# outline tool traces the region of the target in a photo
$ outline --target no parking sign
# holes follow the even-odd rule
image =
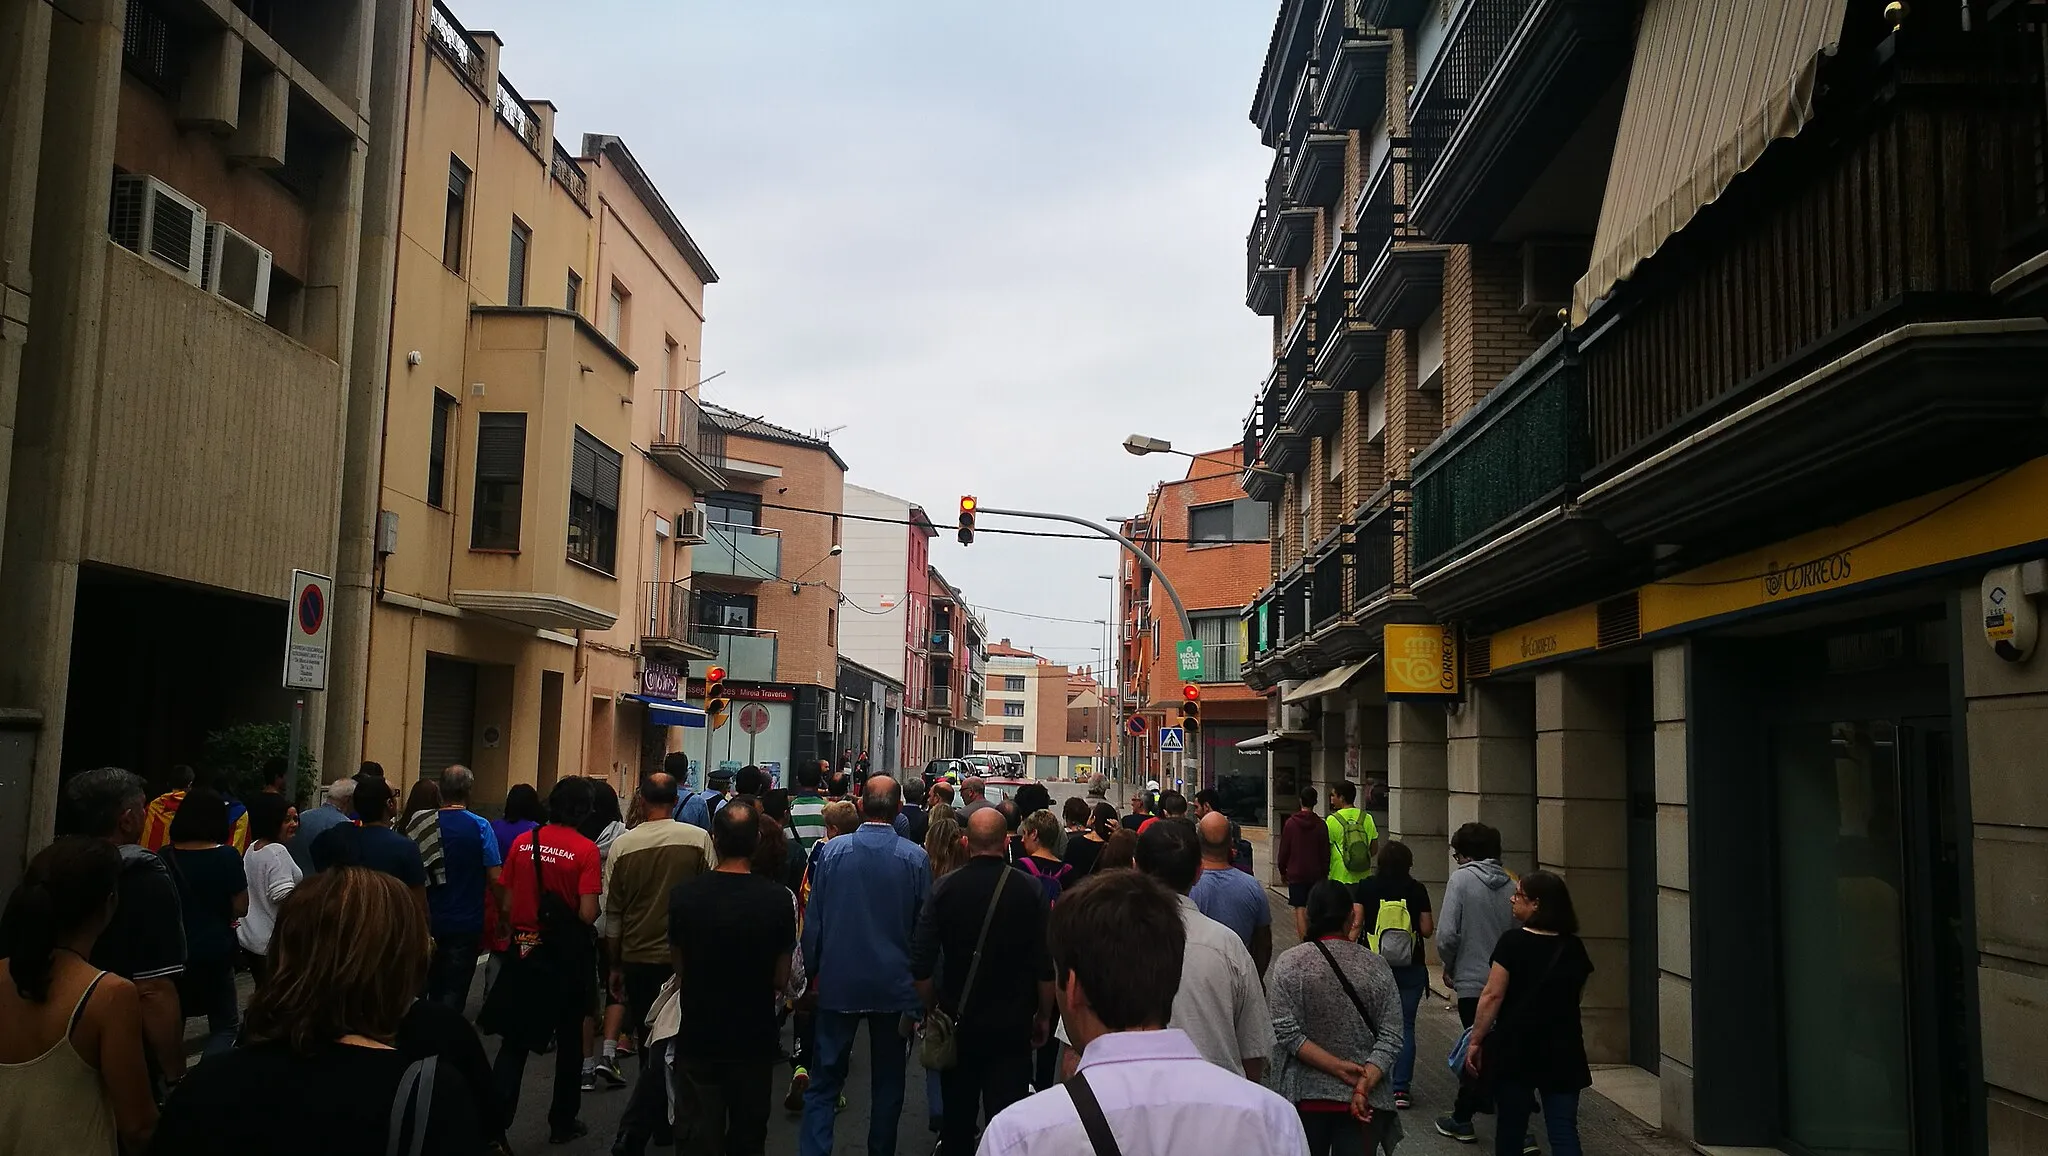
[[[295,570],[292,574],[283,682],[284,688],[301,690],[325,690],[330,630],[331,577]]]

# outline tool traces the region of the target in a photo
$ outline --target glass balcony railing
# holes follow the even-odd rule
[[[707,524],[706,541],[692,547],[690,554],[693,573],[725,576],[754,581],[776,580],[780,577],[781,546],[780,530],[714,521]]]
[[[693,660],[690,664],[690,678],[702,678],[709,667],[716,665],[724,668],[728,679],[749,682],[772,682],[776,680],[777,652],[777,636],[774,630],[694,624],[691,629],[691,644],[716,654],[712,660]]]

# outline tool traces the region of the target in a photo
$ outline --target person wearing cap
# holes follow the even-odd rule
[[[677,816],[680,821],[694,825],[709,833],[714,816],[731,798],[734,774],[730,769],[721,767],[708,773],[708,789],[701,793],[694,793],[683,803]]]

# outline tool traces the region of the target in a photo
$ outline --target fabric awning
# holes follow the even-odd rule
[[[1773,141],[1795,135],[1810,121],[1819,59],[1838,50],[1848,0],[1648,0],[1636,39],[1628,86],[1588,271],[1574,289],[1573,325],[1584,323],[1592,308],[1754,163]]]
[[[1283,702],[1290,703],[1301,702],[1340,690],[1365,669],[1378,661],[1378,655],[1373,655],[1359,662],[1337,668],[1306,682],[1284,695]]]
[[[624,700],[642,703],[646,707],[649,723],[660,726],[703,727],[707,725],[704,709],[685,702],[666,698],[629,693],[623,696]]]
[[[1238,742],[1235,746],[1238,750],[1253,753],[1263,752],[1287,742],[1312,742],[1313,736],[1305,733],[1269,732],[1258,736]]]

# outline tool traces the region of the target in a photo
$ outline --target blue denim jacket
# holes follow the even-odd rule
[[[819,1005],[825,1011],[915,1013],[921,1006],[910,975],[910,945],[916,922],[931,889],[929,861],[923,848],[898,836],[890,824],[868,822],[849,835],[834,838],[817,848],[810,866],[810,894],[804,917],[802,944],[806,973],[817,977]]]

